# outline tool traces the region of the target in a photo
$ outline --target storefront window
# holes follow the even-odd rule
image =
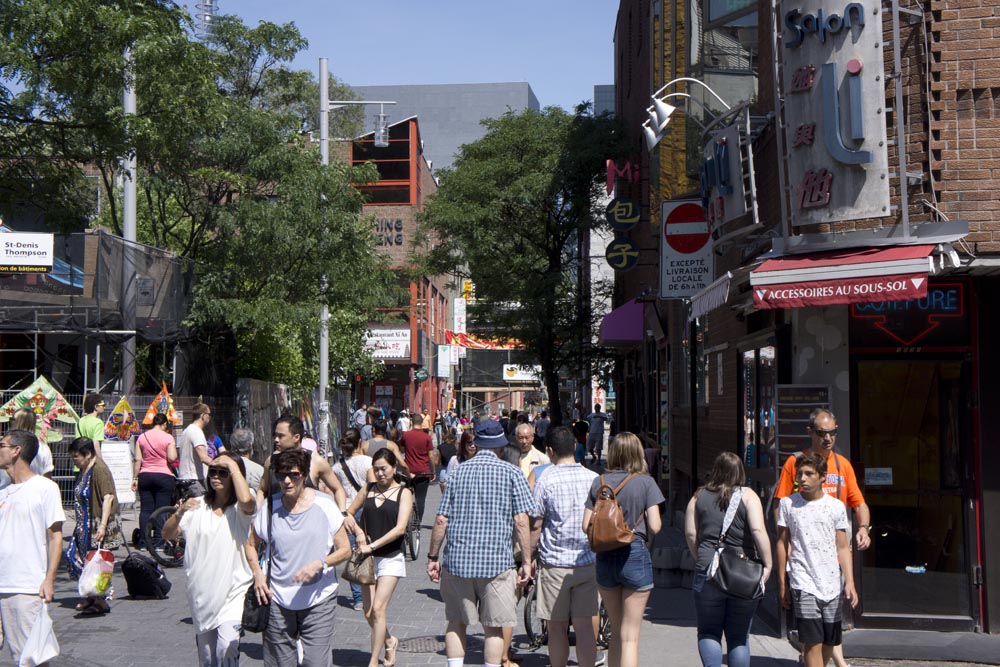
[[[774,405],[775,387],[777,382],[776,349],[772,344],[746,350],[741,353],[740,361],[741,401],[740,406],[742,427],[741,452],[745,467],[752,469],[765,469],[773,466],[775,432],[774,417]]]

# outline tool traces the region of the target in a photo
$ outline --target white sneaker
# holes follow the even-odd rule
[[[607,664],[607,651],[599,650],[596,655],[595,667],[600,667]]]

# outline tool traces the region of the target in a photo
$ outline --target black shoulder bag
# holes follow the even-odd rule
[[[724,545],[724,541],[742,500],[743,487],[739,487],[733,491],[716,546],[716,553],[707,574],[721,590],[733,596],[745,599],[754,599],[762,597],[764,593],[762,582],[763,576],[763,564],[744,552],[742,548]]]
[[[258,600],[254,582],[252,582],[245,596],[241,625],[244,631],[260,633],[266,629],[268,623],[270,602],[262,604]],[[271,585],[272,553],[273,536],[272,531],[273,495],[268,492],[267,501],[268,518],[267,525],[267,537],[268,541],[267,550],[267,571],[266,575],[267,587],[270,591]]]

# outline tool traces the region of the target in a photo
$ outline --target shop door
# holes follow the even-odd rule
[[[860,453],[864,494],[872,513],[872,547],[860,555],[861,614],[857,625],[872,627],[924,627],[940,629],[973,629],[978,621],[970,574],[975,546],[971,497],[972,464],[968,408],[969,368],[962,360],[904,360],[873,360],[856,361],[856,443]]]

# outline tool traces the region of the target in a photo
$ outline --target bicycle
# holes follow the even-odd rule
[[[145,542],[145,546],[151,557],[164,567],[178,567],[182,565],[186,546],[184,537],[181,533],[173,540],[167,540],[162,537],[162,527],[168,518],[180,508],[181,504],[191,496],[186,489],[182,491],[178,485],[173,503],[156,509],[152,514],[143,528],[143,538]]]
[[[403,550],[408,560],[415,561],[419,557],[421,544],[421,527],[415,511],[411,513],[403,541]]]
[[[536,604],[536,585],[533,579],[527,586],[524,596],[523,620],[526,634],[533,650],[547,644],[548,639],[548,630],[546,621],[537,617]],[[597,649],[602,650],[607,650],[610,644],[611,636],[611,628],[610,619],[603,600],[599,600],[598,632],[596,637]]]
[[[165,567],[177,567],[183,564],[183,559],[185,548],[185,541],[182,535],[173,540],[167,540],[162,537],[162,526],[171,515],[179,508],[181,500],[175,504],[158,508],[151,515],[144,528],[144,538],[147,551],[159,564]]]

